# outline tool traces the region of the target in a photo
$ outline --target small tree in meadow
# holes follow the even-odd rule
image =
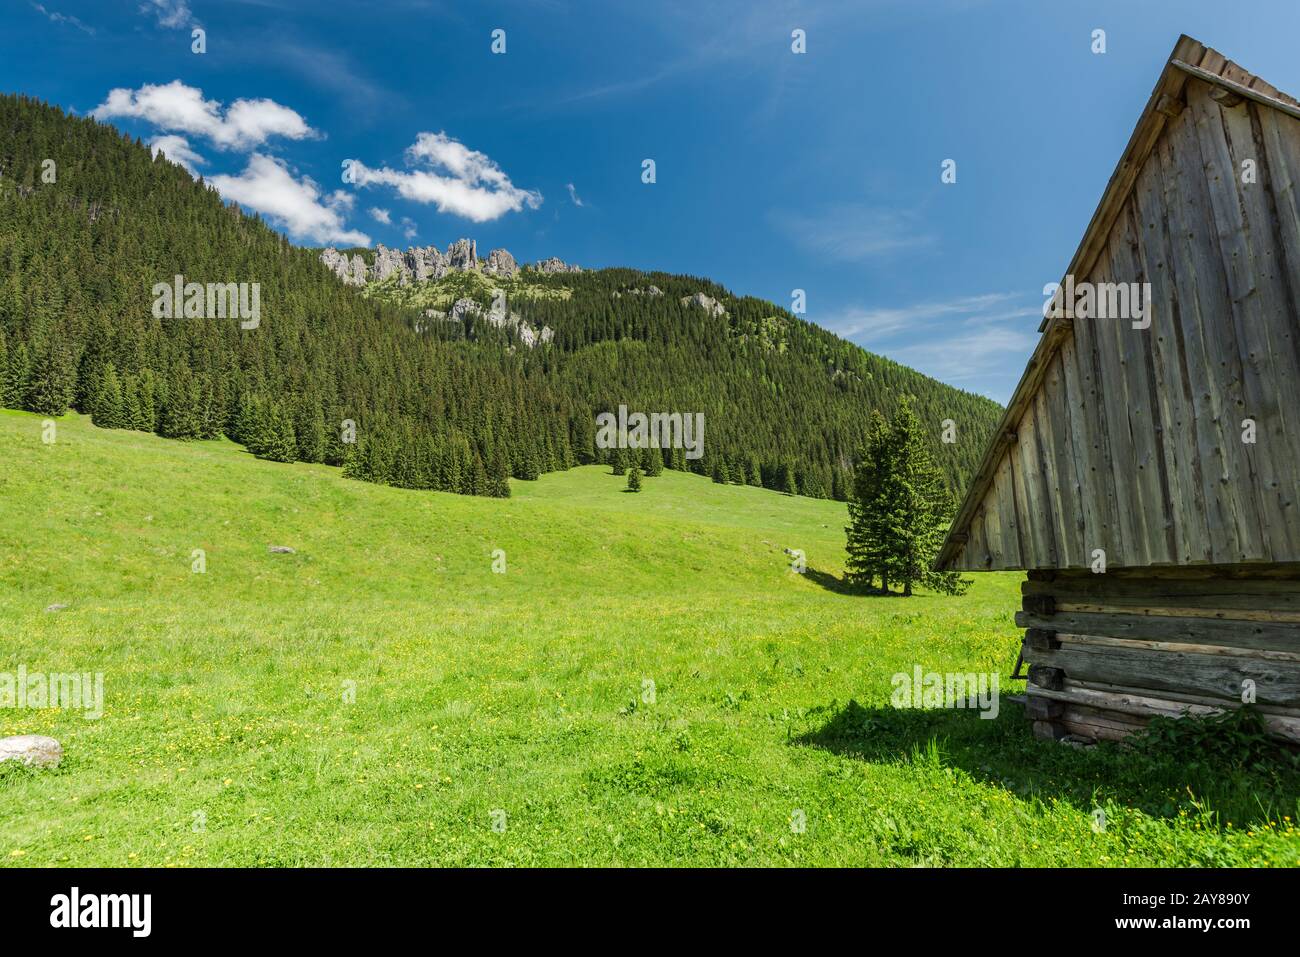
[[[642,487],[641,473],[639,467],[634,465],[627,473],[627,491],[632,492],[640,492]]]
[[[870,584],[874,575],[880,578],[882,591],[888,592],[891,583],[902,584],[903,596],[911,596],[914,584],[947,594],[962,594],[971,583],[956,573],[933,571],[933,563],[952,517],[953,506],[910,401],[905,398],[891,428],[878,413],[873,413],[867,446],[856,472],[847,535],[849,580]]]

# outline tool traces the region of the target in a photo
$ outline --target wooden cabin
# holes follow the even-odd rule
[[[1204,713],[1255,703],[1274,735],[1300,742],[1300,290],[1300,103],[1185,35],[1174,48],[1065,274],[1073,284],[1149,283],[1145,317],[1101,318],[1094,307],[1071,311],[1064,295],[1040,327],[1041,337],[936,560],[941,570],[1027,570],[1017,627],[1024,628],[1023,659],[1029,665],[1025,709],[1040,737],[1121,738],[1157,715]]]

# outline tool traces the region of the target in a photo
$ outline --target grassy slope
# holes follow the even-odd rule
[[[1232,822],[1107,748],[1085,753],[1033,741],[1016,706],[990,722],[967,712],[898,712],[887,707],[893,672],[925,669],[1008,672],[1016,646],[1017,576],[982,576],[966,598],[856,598],[823,586],[841,570],[843,506],[667,473],[628,495],[621,480],[594,466],[518,484],[508,502],[415,492],[349,482],[329,467],[262,463],[227,442],[180,444],[143,434],[99,431],[74,415],[60,422],[57,444],[42,445],[38,417],[0,411],[0,671],[104,671],[107,713],[96,722],[67,711],[0,710],[0,734],[51,733],[65,743],[66,759],[57,772],[0,769],[0,864],[915,864],[1295,864],[1300,838],[1281,815],[1295,815],[1294,800]],[[785,546],[806,550],[811,574],[791,574]],[[1089,813],[1097,802],[1108,811],[1106,833],[1093,833]],[[207,574],[191,574],[191,549],[206,550]],[[508,573],[490,572],[495,548],[506,550]],[[656,682],[657,703],[640,702],[645,678]],[[806,813],[807,833],[791,832],[793,810]],[[506,810],[506,831],[493,832],[491,811]],[[267,544],[293,545],[296,555],[268,555]],[[356,704],[341,701],[347,680],[356,682]]]

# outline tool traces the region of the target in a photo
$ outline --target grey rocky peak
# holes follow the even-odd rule
[[[475,241],[471,239],[460,239],[449,246],[446,255],[447,263],[450,268],[462,270],[476,270],[478,266]]]
[[[485,269],[488,274],[502,276],[508,278],[513,277],[518,270],[516,262],[512,255],[505,249],[492,249],[489,254]]]
[[[399,283],[403,284],[410,279],[412,272],[406,261],[406,255],[395,249],[389,249],[382,244],[377,244],[373,267],[375,281],[381,281],[394,274],[399,275]]]
[[[447,272],[447,260],[434,245],[424,247],[411,247],[406,254],[407,263],[415,280],[419,282],[441,278]]]
[[[351,258],[332,247],[328,247],[321,254],[320,261],[336,275],[343,283],[351,285],[364,285],[366,281],[367,269],[359,254],[354,254]]]
[[[485,263],[479,262],[475,240],[464,238],[453,242],[444,254],[433,245],[409,248],[404,252],[378,244],[368,264],[359,252],[350,256],[331,246],[321,252],[319,260],[346,284],[360,287],[396,275],[399,285],[441,279],[451,270],[466,271],[483,269],[485,274],[507,279],[517,276],[521,270],[519,264],[508,250],[501,248],[491,250]],[[535,268],[542,273],[582,273],[581,266],[567,264],[556,256],[537,263]],[[653,286],[645,294],[663,295]]]
[[[693,295],[684,297],[680,300],[683,305],[694,305],[704,309],[713,316],[717,317],[726,316],[726,310],[719,301],[701,292],[697,292]]]
[[[557,257],[552,257],[539,261],[536,266],[537,270],[545,274],[562,273],[582,273],[581,266],[567,264],[562,260]]]
[[[320,255],[320,261],[337,276],[346,281],[350,268],[349,259],[333,247],[328,247]]]

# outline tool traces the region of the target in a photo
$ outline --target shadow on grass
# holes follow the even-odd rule
[[[792,738],[790,742],[869,762],[902,764],[932,762],[963,771],[973,779],[1005,789],[1025,799],[1063,800],[1086,812],[1109,800],[1157,817],[1172,818],[1183,812],[1206,828],[1219,829],[1277,822],[1285,815],[1295,820],[1300,806],[1300,758],[1281,746],[1265,745],[1263,749],[1234,758],[1220,754],[1199,757],[1156,743],[1122,744],[1103,742],[1084,751],[1058,742],[1036,740],[1020,706],[1002,697],[997,719],[984,719],[972,710],[869,708],[854,702],[814,709],[804,716],[810,729]]]
[[[884,593],[874,586],[855,584],[842,577],[809,566],[805,569],[804,577],[826,590],[839,594],[886,598],[899,596],[893,593]]]

